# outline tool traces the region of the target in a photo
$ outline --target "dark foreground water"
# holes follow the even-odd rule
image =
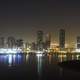
[[[63,68],[58,65],[59,62],[65,61],[69,59],[72,59],[70,60],[74,59],[79,60],[79,56],[78,54],[75,58],[74,55],[70,57],[70,58],[64,55],[65,56],[61,55],[42,55],[44,56],[38,55],[27,55],[29,54],[25,55],[12,55],[8,54],[10,55],[0,55],[0,80],[80,80],[80,72],[78,71],[76,71],[68,69]]]

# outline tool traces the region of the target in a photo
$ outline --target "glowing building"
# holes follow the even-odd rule
[[[8,48],[11,48],[15,47],[16,43],[16,41],[14,37],[8,37],[7,42]]]
[[[64,50],[65,46],[65,30],[64,29],[60,29],[59,36],[59,42],[60,50]]]
[[[4,48],[5,44],[5,40],[4,37],[0,37],[0,48]]]
[[[46,35],[45,44],[45,49],[49,49],[50,48],[51,40],[51,35],[49,34]]]
[[[80,49],[80,36],[78,36],[77,39],[77,49]]]
[[[43,31],[38,31],[37,34],[37,50],[38,50],[42,51],[43,49]]]

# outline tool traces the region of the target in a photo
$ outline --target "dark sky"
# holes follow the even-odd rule
[[[22,38],[26,40],[27,41],[31,41],[36,39],[36,31],[39,30],[43,30],[45,34],[46,33],[50,32],[52,36],[52,40],[56,41],[57,40],[58,42],[58,31],[61,27],[62,28],[66,29],[66,37],[67,43],[70,39],[70,41],[74,41],[76,40],[76,36],[79,36],[80,34],[80,1],[78,0],[21,0],[23,1],[19,0],[3,0],[1,1],[0,2],[0,36],[13,36],[19,38],[21,37]]]

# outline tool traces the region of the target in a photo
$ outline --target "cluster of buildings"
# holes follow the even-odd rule
[[[1,37],[0,38],[0,48],[18,48],[18,47],[22,48],[23,46],[23,40],[21,39],[16,40],[14,37],[11,36],[7,38]]]
[[[0,37],[0,53],[4,52],[3,53],[5,52],[3,51],[4,49],[6,53],[6,51],[10,50],[17,49],[23,50],[21,51],[25,52],[32,52],[39,51],[48,50],[50,47],[51,39],[51,35],[49,34],[46,35],[45,40],[44,42],[44,35],[43,31],[38,31],[37,34],[37,38],[36,42],[28,43],[23,41],[25,40],[21,39],[17,39],[11,36],[6,38],[2,37]]]
[[[60,51],[64,52],[68,51],[67,52],[73,51],[71,52],[80,51],[80,38],[78,35],[76,42],[77,40],[76,46],[77,47],[72,49],[72,48],[65,47],[65,29],[60,29],[59,32],[59,45],[55,47],[53,47],[55,46],[51,47],[51,34],[50,33],[46,34],[44,34],[44,32],[40,30],[38,32],[37,30],[36,42],[28,43],[23,41],[25,40],[21,39],[16,39],[13,37],[12,36],[5,39],[4,37],[0,37],[0,50],[7,49],[19,49],[26,53],[31,52],[35,52],[40,51],[49,52],[53,51],[51,52],[60,52]]]
[[[66,46],[66,41],[65,38],[66,38],[66,32],[65,29],[61,29],[59,30],[59,44],[58,45],[55,45],[55,46],[53,45],[53,47],[51,46],[52,44],[51,44],[51,34],[49,33],[47,35],[45,35],[45,37],[44,37],[44,34],[43,31],[37,31],[37,39],[36,39],[36,42],[34,42],[31,44],[31,47],[29,47],[29,45],[26,47],[27,51],[29,50],[29,51],[62,52],[64,53],[70,52],[71,53],[71,52],[74,53],[74,52],[79,52],[80,53],[80,36],[79,36],[76,38],[76,44],[74,44],[74,46],[70,47],[69,46]],[[45,39],[44,39],[45,38]]]
[[[37,37],[36,42],[28,43],[27,42],[25,48],[26,50],[25,51],[35,52],[38,51],[48,51],[50,49],[51,39],[51,34],[49,32],[46,36],[45,34],[45,38],[44,35],[43,31],[37,31]]]

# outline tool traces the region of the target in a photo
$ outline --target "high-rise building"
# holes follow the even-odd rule
[[[35,42],[32,42],[31,45],[31,50],[36,50],[36,46]]]
[[[15,39],[14,37],[8,37],[7,42],[8,48],[12,48],[15,47],[16,44]]]
[[[77,49],[80,49],[80,36],[78,36],[77,39]]]
[[[46,35],[45,44],[45,49],[49,49],[50,48],[51,40],[51,35],[49,34]]]
[[[4,37],[0,37],[0,48],[4,48],[5,44],[5,40]]]
[[[17,41],[16,39],[16,46],[20,48],[23,48],[23,40],[22,39],[18,39]]]
[[[43,50],[43,31],[38,31],[37,34],[37,50]]]
[[[65,46],[65,30],[64,29],[60,29],[59,36],[59,42],[60,50],[64,50]]]

